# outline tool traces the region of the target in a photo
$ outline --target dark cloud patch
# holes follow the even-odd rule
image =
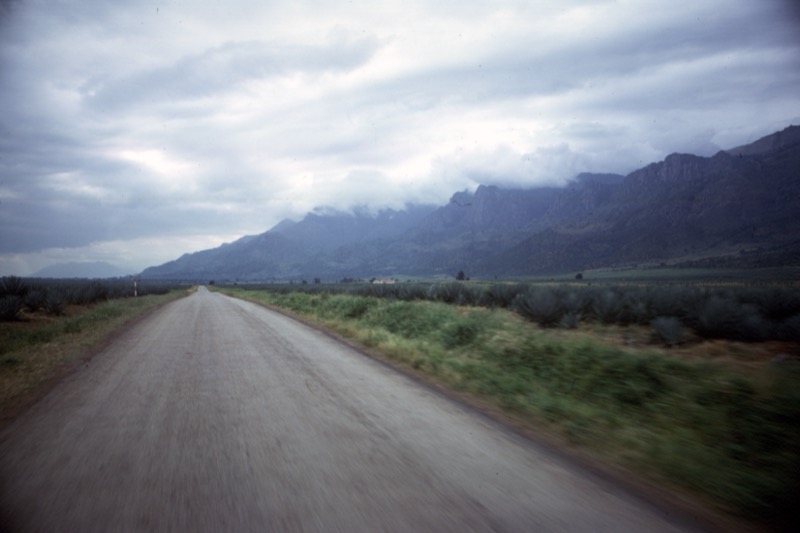
[[[17,10],[22,3],[22,0],[0,0],[0,28],[6,28],[11,20],[11,18],[16,10]]]

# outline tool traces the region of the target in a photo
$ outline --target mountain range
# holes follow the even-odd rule
[[[474,278],[488,278],[578,272],[598,268],[659,266],[728,267],[747,268],[800,265],[800,126],[792,126],[754,142],[707,157],[677,153],[625,175],[581,173],[563,187],[512,189],[487,186],[454,194],[447,205],[408,205],[402,210],[385,209],[374,213],[363,207],[349,212],[318,209],[298,222],[284,221],[260,235],[248,236],[216,248],[193,253],[143,272],[142,278],[182,280],[270,281],[320,278],[330,282],[345,278],[367,279],[400,276],[453,276],[462,270]]]
[[[112,278],[125,276],[127,273],[110,263],[96,261],[98,262],[79,262],[59,263],[43,268],[31,275],[34,278],[82,278],[91,279]]]

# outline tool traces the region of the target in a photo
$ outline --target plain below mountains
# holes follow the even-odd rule
[[[624,176],[612,174],[581,174],[564,187],[515,189],[481,186],[474,192],[457,192],[445,206],[410,205],[401,210],[314,211],[298,222],[284,221],[261,235],[249,236],[213,249],[185,255],[174,261],[144,270],[142,278],[180,280],[281,281],[319,278],[328,281],[406,276],[454,276],[460,269],[477,278],[486,278],[568,273],[600,268],[674,266],[751,268],[800,265],[800,127],[795,125],[745,146],[719,152],[710,158],[676,153]]]

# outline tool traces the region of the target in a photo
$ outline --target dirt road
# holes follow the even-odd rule
[[[314,330],[259,306],[202,290],[166,306],[132,328],[0,434],[0,498],[2,527],[15,531],[414,531],[649,531],[686,531],[668,516],[607,483],[588,475],[509,431]]]

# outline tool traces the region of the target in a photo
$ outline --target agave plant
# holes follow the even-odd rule
[[[24,306],[24,301],[21,297],[14,295],[7,295],[0,298],[0,320],[5,321],[12,321],[17,319],[19,313]]]
[[[623,308],[622,301],[617,292],[610,289],[605,289],[594,295],[592,302],[592,310],[595,316],[603,323],[612,324],[617,322],[620,317]]]
[[[0,277],[0,297],[9,296],[16,296],[22,298],[26,296],[29,291],[29,287],[20,277],[14,276]]]
[[[665,317],[661,316],[654,319],[651,324],[656,335],[665,345],[670,347],[675,346],[684,341],[685,337],[685,328],[679,319],[675,317]]]
[[[515,298],[512,306],[516,312],[526,318],[535,322],[544,327],[553,327],[557,325],[565,312],[556,291],[547,287],[538,287],[535,289],[519,295]]]

